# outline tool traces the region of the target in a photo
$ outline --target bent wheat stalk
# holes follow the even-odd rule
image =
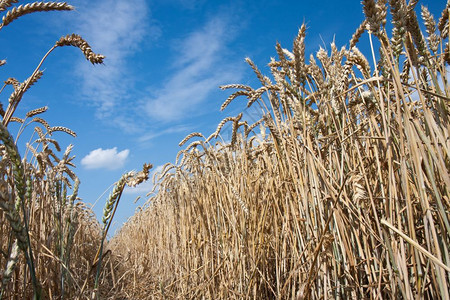
[[[49,55],[58,47],[70,45],[78,48],[82,51],[86,58],[88,60],[93,64],[99,64],[103,63],[104,56],[99,54],[95,54],[92,50],[89,45],[81,36],[74,34],[60,38],[55,44],[44,56],[30,77],[19,87],[18,91],[13,93],[14,96],[11,100],[11,98],[3,119],[3,124],[6,128],[17,107],[23,95],[33,83],[35,83],[42,75],[42,71],[40,71],[41,66]]]

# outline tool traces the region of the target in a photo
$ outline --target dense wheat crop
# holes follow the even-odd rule
[[[258,88],[234,83],[221,88],[233,91],[220,108],[225,109],[230,102],[246,100],[247,107],[258,106],[262,112],[260,121],[250,125],[242,114],[224,119],[213,134],[207,138],[199,133],[190,134],[180,145],[196,139],[179,153],[176,164],[167,164],[157,179],[156,194],[149,199],[148,205],[128,222],[110,244],[112,251],[120,257],[123,289],[134,299],[169,298],[206,299],[448,299],[450,266],[449,185],[449,90],[447,77],[450,58],[448,42],[448,4],[437,22],[424,6],[416,7],[417,1],[372,1],[362,2],[366,17],[346,47],[339,48],[332,43],[329,51],[322,49],[309,57],[305,57],[306,26],[301,27],[290,51],[276,44],[277,59],[269,61],[270,76],[265,76],[251,60],[246,59],[260,82]],[[221,128],[229,121],[232,125],[231,141],[220,139]],[[366,56],[358,48],[361,35],[371,44]]]
[[[246,59],[259,82],[257,87],[231,83],[220,88],[233,91],[220,107],[223,111],[233,101],[244,101],[241,107],[259,107],[260,121],[251,124],[244,113],[225,118],[209,137],[197,132],[185,136],[175,164],[168,164],[154,177],[155,188],[143,209],[136,213],[109,242],[106,237],[125,185],[134,186],[147,179],[151,165],[144,164],[143,171],[124,174],[115,185],[106,203],[101,223],[97,222],[90,211],[77,196],[79,181],[74,173],[70,145],[61,155],[56,132],[76,135],[71,129],[49,125],[41,116],[46,106],[16,117],[15,111],[24,94],[43,74],[41,70],[44,60],[56,47],[77,46],[92,64],[102,63],[104,57],[93,52],[87,42],[75,34],[62,37],[49,51],[29,78],[21,82],[13,78],[6,79],[1,95],[12,88],[6,109],[1,109],[0,140],[0,234],[1,298],[86,299],[449,299],[450,279],[450,184],[449,89],[448,80],[450,53],[448,38],[450,5],[446,4],[437,20],[415,0],[363,0],[362,7],[366,18],[346,46],[340,48],[334,44],[307,57],[305,53],[306,25],[301,26],[290,50],[277,43],[267,69],[259,69],[250,58]],[[5,12],[0,29],[26,14],[39,11],[73,9],[66,3],[36,3],[9,8],[18,1],[0,1],[0,10]],[[33,139],[25,146],[14,144],[18,136],[31,132]],[[13,136],[8,127],[11,122],[21,123],[20,130]],[[231,123],[231,139],[227,141],[220,135]]]

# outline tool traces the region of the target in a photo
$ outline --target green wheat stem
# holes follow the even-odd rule
[[[103,250],[104,244],[104,240],[106,239],[107,233],[109,229],[117,208],[120,199],[124,188],[127,182],[127,180],[135,175],[135,172],[132,171],[124,174],[115,185],[113,189],[106,202],[103,212],[103,216],[102,221],[103,223],[102,238],[100,247],[97,253],[95,261],[98,259],[97,271],[95,281],[94,289],[97,289],[99,280],[101,267]]]
[[[21,230],[12,222],[10,222],[20,242],[19,246],[24,253],[29,267],[34,289],[34,297],[38,299],[40,298],[40,294],[37,281],[30,238],[28,222],[24,200],[26,192],[26,186],[24,177],[24,168],[16,145],[11,135],[5,126],[0,123],[0,138],[3,142],[7,152],[11,160],[13,168],[14,180],[16,192],[16,198],[14,208],[16,212],[16,221],[20,221],[20,216],[17,216],[20,210],[22,208],[24,225]],[[23,236],[25,236],[25,243],[23,240]],[[12,211],[8,213],[15,214]],[[18,230],[20,230],[20,234]]]

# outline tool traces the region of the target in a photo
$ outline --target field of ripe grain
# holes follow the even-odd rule
[[[242,107],[258,106],[262,112],[257,123],[249,123],[244,114],[225,118],[212,134],[195,132],[184,138],[175,164],[168,164],[154,177],[155,189],[144,208],[133,216],[113,238],[107,241],[106,236],[125,185],[136,185],[147,179],[151,165],[145,165],[141,172],[123,174],[106,202],[101,225],[96,221],[89,209],[77,200],[78,181],[71,168],[70,146],[59,159],[52,150],[59,145],[50,135],[55,131],[74,132],[61,126],[52,127],[39,116],[47,109],[39,108],[20,118],[13,115],[22,96],[42,75],[39,67],[24,83],[9,78],[5,83],[14,87],[1,123],[0,236],[1,298],[88,299],[449,299],[450,281],[450,145],[449,128],[450,90],[447,77],[450,63],[449,32],[449,2],[436,20],[418,1],[390,0],[363,0],[362,5],[366,17],[345,48],[332,44],[329,51],[322,50],[305,58],[306,26],[302,25],[290,50],[277,43],[266,74],[247,57],[247,61],[261,85],[255,87],[239,84],[221,86],[231,93],[220,108],[224,111],[232,101],[244,101]],[[21,157],[8,128],[10,122],[35,125],[36,142],[29,146],[26,157]],[[11,8],[5,15],[0,29],[24,14],[42,10],[68,10],[70,5],[58,3]],[[104,57],[94,52],[78,34],[61,38],[51,49],[68,45],[78,47],[91,63],[101,63]],[[358,46],[362,34],[370,40],[369,53],[362,53]],[[232,123],[231,139],[227,141],[220,135],[226,123]],[[14,1],[1,1],[0,7],[7,9]]]

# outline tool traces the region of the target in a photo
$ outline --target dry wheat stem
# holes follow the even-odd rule
[[[390,229],[398,234],[409,243],[425,255],[435,263],[435,264],[444,269],[448,272],[450,272],[450,267],[446,265],[443,263],[428,251],[421,246],[416,242],[391,224],[386,221],[385,219],[381,220],[381,224],[382,224],[386,226]]]

